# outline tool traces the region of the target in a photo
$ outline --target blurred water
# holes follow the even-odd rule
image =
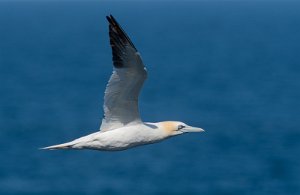
[[[175,2],[134,2],[0,2],[0,138],[1,161],[0,166],[0,194],[175,194],[300,194],[299,142],[300,74],[300,5],[295,2]],[[92,132],[98,129],[102,111],[101,107],[104,89],[111,72],[111,53],[108,42],[106,15],[111,13],[116,17],[130,36],[142,55],[149,72],[149,77],[142,92],[140,106],[142,117],[145,121],[181,120],[207,130],[202,134],[190,134],[167,140],[161,143],[114,153],[89,151],[41,151],[36,148],[67,141]]]

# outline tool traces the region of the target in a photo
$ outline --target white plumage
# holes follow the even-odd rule
[[[110,43],[112,48],[113,62],[113,73],[110,78],[105,91],[103,110],[104,108],[104,117],[99,131],[94,133],[63,144],[56,145],[43,148],[44,149],[90,149],[108,151],[122,150],[138,146],[157,142],[173,136],[188,132],[200,132],[204,131],[203,129],[189,126],[184,123],[175,121],[167,121],[155,123],[145,123],[141,120],[138,107],[138,99],[140,91],[147,76],[147,72],[139,53],[129,38],[111,14],[107,19],[109,23],[109,29]]]

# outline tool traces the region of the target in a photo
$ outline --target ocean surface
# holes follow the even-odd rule
[[[48,2],[21,1],[11,2],[0,2],[0,194],[142,194],[260,195],[296,195],[300,193],[300,3],[283,1],[248,2],[196,1],[179,2],[175,1],[157,2],[98,2],[62,1]],[[140,98],[140,110],[144,121],[180,120],[192,125],[202,127],[207,132],[182,135],[157,144],[149,145],[120,152],[74,151],[44,151],[37,148],[68,141],[98,130],[103,113],[102,106],[104,89],[112,71],[111,52],[109,44],[107,23],[105,17],[109,14],[113,14],[128,34],[141,53],[149,74]]]

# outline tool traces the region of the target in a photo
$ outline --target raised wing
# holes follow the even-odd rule
[[[107,19],[109,23],[109,28],[110,44],[112,48],[113,64],[113,72],[107,85],[105,92],[103,109],[104,107],[104,117],[100,129],[102,131],[106,131],[141,122],[138,106],[138,97],[143,84],[147,77],[147,73],[142,61],[141,57],[137,50],[129,38],[111,14]]]

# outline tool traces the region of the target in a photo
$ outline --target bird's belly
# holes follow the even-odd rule
[[[90,142],[87,148],[92,149],[101,150],[114,151],[123,150],[134,147],[142,145],[149,144],[160,141],[162,139],[159,139],[148,134],[139,133],[142,131],[134,132],[136,131],[119,131],[115,130],[117,131],[110,131],[99,134],[92,142]]]
[[[149,144],[154,142],[156,141],[144,140],[140,138],[135,138],[133,137],[129,138],[123,137],[119,139],[118,138],[108,139],[104,140],[106,141],[100,140],[98,141],[101,142],[102,147],[98,149],[105,150],[123,150],[141,145]]]

